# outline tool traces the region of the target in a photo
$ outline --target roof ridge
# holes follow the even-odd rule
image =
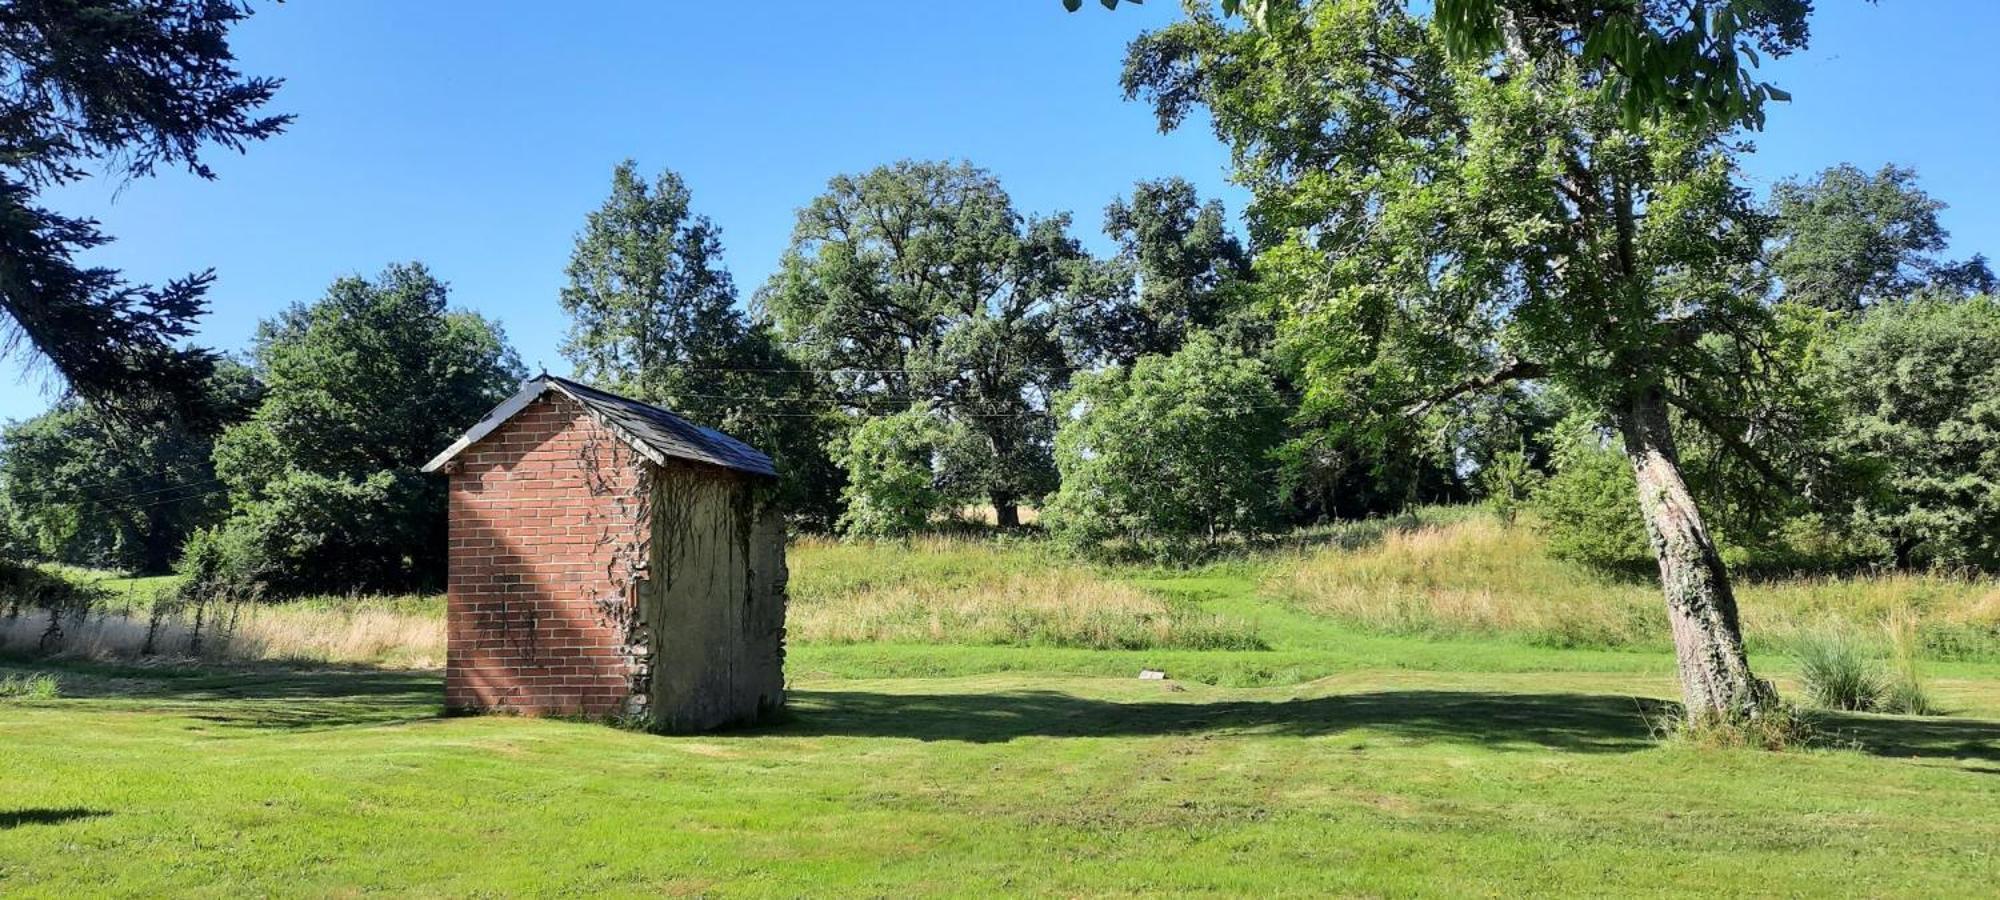
[[[524,382],[522,390],[498,406],[457,441],[424,466],[424,471],[434,471],[503,424],[551,388],[584,406],[596,420],[658,463],[672,457],[767,477],[778,477],[770,456],[719,430],[701,425],[670,410],[566,378],[543,373]]]

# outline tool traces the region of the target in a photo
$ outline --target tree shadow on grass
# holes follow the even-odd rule
[[[1946,717],[1902,717],[1823,713],[1816,724],[1819,731],[1837,745],[1854,746],[1866,752],[1882,757],[1973,760],[2000,764],[2000,722]],[[2000,768],[1978,767],[1975,771],[2000,773]]]
[[[887,737],[988,743],[1033,736],[1082,738],[1208,734],[1223,735],[1331,736],[1363,727],[1413,739],[1469,742],[1505,749],[1552,749],[1570,752],[1627,752],[1654,746],[1653,724],[1673,708],[1663,701],[1625,696],[1563,693],[1537,694],[1397,689],[1285,701],[1159,702],[1114,702],[1045,691],[950,695],[909,695],[843,691],[794,691],[791,719],[775,729],[792,734]]]
[[[1363,728],[1413,740],[1469,743],[1502,750],[1550,750],[1581,753],[1627,752],[1658,746],[1657,724],[1678,718],[1679,704],[1654,699],[1605,694],[1414,690],[1351,693],[1290,701],[1114,702],[1045,691],[939,695],[909,695],[846,691],[794,691],[789,721],[768,730],[803,735],[882,737],[985,743],[1035,736],[1080,738],[1209,734],[1319,737]],[[1822,719],[1822,728],[1835,744],[1886,757],[1916,757],[2000,762],[2000,721],[1839,716]]]
[[[66,808],[31,808],[12,810],[0,810],[0,832],[27,825],[48,825],[109,815],[107,811],[77,807]]]

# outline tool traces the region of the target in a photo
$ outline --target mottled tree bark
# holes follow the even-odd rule
[[[1724,565],[1684,479],[1663,392],[1651,388],[1638,394],[1618,416],[1618,425],[1636,478],[1640,508],[1660,571],[1686,708],[1690,718],[1738,718],[1758,713],[1769,693],[1751,672],[1743,646],[1736,603]]]

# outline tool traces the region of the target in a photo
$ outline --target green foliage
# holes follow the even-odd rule
[[[1908,610],[1900,610],[1883,623],[1891,651],[1891,661],[1881,698],[1883,711],[1913,715],[1939,715],[1941,711],[1927,686],[1920,660],[1923,650],[1923,636],[1918,616]]]
[[[691,193],[677,173],[663,170],[649,186],[638,174],[636,163],[628,159],[614,169],[610,195],[599,209],[590,213],[573,249],[559,303],[572,322],[562,348],[580,378],[620,394],[664,407],[697,423],[724,431],[771,455],[781,477],[778,502],[808,526],[827,527],[835,515],[841,474],[825,449],[834,421],[824,415],[826,398],[817,381],[736,308],[737,290],[723,263],[719,227],[691,210]]]
[[[963,458],[975,466],[947,476],[990,500],[1005,524],[1020,502],[1036,499],[1053,487],[1052,422],[1036,404],[1066,383],[1070,361],[1062,340],[1070,323],[1120,296],[1124,287],[1068,234],[1069,216],[1023,217],[992,173],[968,165],[908,161],[830,180],[827,191],[800,211],[791,246],[758,299],[788,351],[824,374],[834,401],[865,414],[886,414],[925,405],[987,446],[983,452]]]
[[[1949,235],[1937,219],[1945,205],[1917,187],[1915,170],[1890,164],[1871,175],[1848,163],[1826,169],[1810,180],[1787,179],[1773,188],[1770,207],[1774,220],[1771,269],[1782,284],[1785,301],[1846,313],[1923,291],[1957,294],[1991,292],[1996,285],[1983,256],[1952,264],[1937,257],[1947,248]]]
[[[1566,439],[1556,447],[1553,473],[1531,498],[1535,526],[1548,540],[1550,553],[1557,558],[1609,568],[1632,568],[1652,561],[1651,549],[1638,506],[1632,468],[1622,451],[1609,445],[1602,430],[1573,421],[1565,426]]]
[[[1437,0],[1414,7],[1429,7],[1438,35],[1457,60],[1483,64],[1498,53],[1528,52],[1544,63],[1576,63],[1595,68],[1602,83],[1598,96],[1619,108],[1628,125],[1647,119],[1678,117],[1761,129],[1767,100],[1789,101],[1790,95],[1773,84],[1756,80],[1751,74],[1764,56],[1780,57],[1806,47],[1810,0],[1740,0],[1575,7],[1518,0]],[[1224,16],[1244,15],[1256,28],[1277,33],[1311,3],[1297,0],[1219,0]],[[1061,0],[1071,13],[1082,7],[1082,0]],[[1121,0],[1098,0],[1106,9],[1114,9]],[[1521,41],[1522,32],[1533,32],[1537,40]],[[1193,2],[1188,8],[1205,10],[1205,3]],[[1515,39],[1507,39],[1509,22]]]
[[[392,266],[374,281],[355,277],[338,279],[319,302],[297,306],[259,327],[255,363],[267,392],[251,419],[224,432],[215,452],[217,475],[230,487],[231,516],[192,542],[183,562],[189,590],[290,593],[360,589],[396,590],[440,584],[444,573],[444,485],[417,469],[514,390],[523,373],[498,326],[477,314],[447,309],[448,289],[419,264]]]
[[[1235,149],[1241,178],[1254,189],[1249,218],[1257,245],[1260,289],[1279,306],[1279,350],[1304,392],[1305,415],[1333,432],[1300,452],[1324,458],[1335,448],[1408,445],[1411,422],[1460,397],[1524,379],[1547,379],[1600,421],[1612,421],[1642,399],[1658,404],[1667,391],[1690,402],[1709,396],[1709,384],[1739,380],[1742,367],[1727,365],[1766,328],[1768,314],[1753,290],[1764,219],[1735,180],[1734,152],[1716,127],[1682,119],[1634,128],[1590,99],[1602,73],[1560,61],[1508,62],[1510,78],[1496,79],[1485,66],[1455,62],[1425,22],[1368,1],[1325,0],[1265,30],[1236,30],[1204,14],[1138,39],[1128,53],[1124,82],[1129,94],[1151,100],[1163,128],[1178,125],[1197,105],[1209,110],[1216,133]],[[1530,40],[1559,40],[1542,21]]]
[[[1269,324],[1244,304],[1251,260],[1239,240],[1228,229],[1221,201],[1201,202],[1193,186],[1181,177],[1136,183],[1130,198],[1114,200],[1105,210],[1105,233],[1120,247],[1116,262],[1135,279],[1136,295],[1133,302],[1104,306],[1101,317],[1087,326],[1095,332],[1083,341],[1087,352],[1127,366],[1143,355],[1165,355],[1177,351],[1192,332],[1215,331],[1229,343],[1248,350],[1265,341]]]
[[[203,383],[186,416],[169,413],[143,418],[118,416],[77,402],[64,402],[51,411],[0,430],[0,513],[21,556],[74,564],[152,573],[168,571],[190,533],[220,516],[225,509],[210,458],[218,431],[246,416],[260,390],[246,367],[225,360]]]
[[[1488,506],[1506,523],[1514,522],[1518,514],[1535,496],[1547,480],[1546,474],[1535,468],[1524,446],[1520,449],[1500,453],[1478,471],[1477,479],[1480,492]]]
[[[1163,547],[1193,539],[1212,543],[1225,534],[1254,534],[1271,525],[1279,486],[1273,452],[1282,436],[1285,410],[1262,363],[1227,347],[1206,333],[1196,333],[1172,356],[1143,356],[1128,369],[1119,367],[1079,376],[1072,388],[1058,397],[1055,407],[1063,416],[1055,448],[1063,485],[1045,509],[1047,526],[1070,542],[1091,548],[1117,539],[1142,547]]]
[[[179,344],[192,333],[214,274],[206,271],[156,286],[130,284],[114,269],[81,263],[77,258],[110,241],[93,219],[64,216],[41,205],[42,192],[101,173],[113,179],[150,176],[159,166],[182,167],[202,178],[215,177],[199,156],[211,143],[234,151],[280,132],[291,117],[258,115],[280,85],[275,79],[241,76],[229,44],[230,31],[251,13],[247,5],[215,0],[27,0],[0,5],[0,173],[0,239],[6,272],[0,279],[0,317],[10,338],[0,350],[33,349],[89,404],[135,419],[188,411],[215,361],[208,351]]]
[[[1842,418],[1832,452],[1867,463],[1875,476],[1872,488],[1857,498],[1849,515],[1850,526],[1900,565],[1974,566],[1990,571],[2000,569],[2000,300],[1984,297],[1958,302],[1929,299],[1879,304],[1841,332],[1822,372],[1826,385],[1839,402]]]
[[[846,508],[838,523],[845,533],[866,536],[906,536],[925,529],[934,517],[944,514],[962,499],[951,491],[940,472],[940,462],[953,438],[952,429],[928,409],[918,408],[891,415],[868,418],[852,428],[836,448],[836,456],[848,478],[841,495]]]

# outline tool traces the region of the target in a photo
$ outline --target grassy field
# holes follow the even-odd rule
[[[1453,603],[1410,599],[1458,589],[1431,564],[1391,565],[1393,530],[1193,571],[1098,567],[1061,560],[1030,544],[800,545],[793,554],[796,623],[790,720],[764,729],[690,738],[648,736],[584,722],[443,717],[436,669],[0,663],[21,689],[0,703],[0,894],[688,893],[733,895],[1658,894],[1988,896],[2000,878],[2000,662],[1975,652],[1925,662],[1945,717],[1822,714],[1815,746],[1781,752],[1706,749],[1656,734],[1672,711],[1671,657],[1657,643],[1609,633],[1563,642],[1533,627],[1537,598],[1492,580],[1509,617],[1464,626]],[[1978,583],[1858,587],[1930,598],[1926,616],[1978,628]],[[1338,586],[1338,565],[1352,566],[1392,615],[1318,603],[1301,585]],[[1865,631],[1882,609],[1814,599],[1809,586],[1770,585],[1776,594],[1746,592],[1746,605],[1798,590],[1799,605]],[[1796,694],[1795,667],[1775,642],[1759,643],[1754,662]],[[1572,572],[1543,592],[1545,602],[1588,602],[1592,573]],[[1063,610],[1049,595],[1111,607],[1135,626]],[[1477,532],[1434,539],[1483,559]],[[55,675],[55,696],[26,686],[35,672]],[[1179,621],[1222,638],[1176,638]],[[1167,683],[1135,679],[1142,666],[1167,670]],[[420,620],[435,613],[409,605],[394,614]]]

